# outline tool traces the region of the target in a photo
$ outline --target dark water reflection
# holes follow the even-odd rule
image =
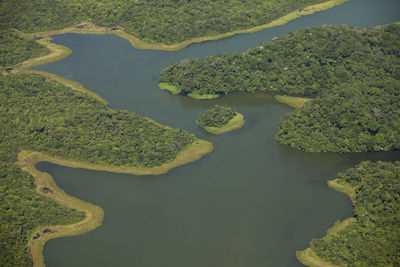
[[[300,152],[276,143],[274,137],[280,117],[293,109],[264,96],[236,94],[214,100],[198,101],[185,97],[171,95],[158,89],[157,84],[160,70],[172,62],[191,57],[202,57],[220,53],[245,50],[273,37],[301,28],[324,24],[345,24],[370,27],[400,20],[400,2],[395,0],[354,0],[329,11],[302,18],[283,26],[253,34],[245,34],[222,40],[193,45],[177,52],[139,50],[132,48],[128,42],[113,35],[101,36],[68,34],[54,37],[54,42],[70,47],[75,52],[66,59],[36,68],[51,72],[82,83],[90,90],[95,91],[109,101],[111,107],[136,112],[171,126],[185,129],[194,133],[200,138],[212,141],[215,147],[213,153],[198,161],[175,169],[165,175],[144,177],[67,168],[47,163],[38,163],[38,168],[52,174],[58,185],[68,193],[101,206],[106,212],[103,226],[82,236],[52,240],[46,244],[44,251],[47,266],[134,266],[143,267],[166,266],[227,266],[231,267],[256,266],[300,266],[295,257],[295,251],[304,249],[312,238],[322,236],[335,220],[352,216],[351,204],[347,197],[328,188],[325,181],[333,178],[340,172],[363,160],[400,160],[400,153],[324,154],[313,154]],[[212,136],[200,130],[194,123],[197,115],[215,103],[226,103],[245,115],[246,123],[242,129],[222,136]]]

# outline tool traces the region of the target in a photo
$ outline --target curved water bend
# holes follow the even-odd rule
[[[142,267],[165,266],[300,266],[295,257],[295,251],[304,249],[312,238],[322,236],[335,220],[351,216],[351,205],[346,196],[326,187],[326,180],[335,177],[337,173],[365,159],[382,160],[400,159],[399,153],[377,153],[344,155],[302,153],[278,144],[273,140],[280,116],[292,109],[267,98],[245,95],[233,95],[210,101],[197,101],[185,97],[173,96],[158,89],[157,84],[160,70],[172,62],[191,57],[202,57],[219,53],[245,50],[271,38],[302,27],[324,24],[345,24],[370,27],[400,20],[399,3],[395,0],[354,0],[344,5],[325,12],[301,18],[286,25],[257,33],[241,35],[228,39],[193,45],[179,52],[165,52],[133,49],[128,42],[115,36],[94,36],[69,34],[54,37],[54,42],[69,46],[75,53],[63,60],[36,69],[46,70],[83,83],[87,88],[101,94],[114,108],[126,109],[151,117],[163,123],[195,132],[199,137],[211,140],[215,146],[214,152],[198,162],[177,168],[163,176],[143,177],[72,169],[41,162],[38,167],[51,173],[59,186],[68,193],[101,206],[105,209],[104,225],[96,230],[78,237],[52,240],[44,247],[45,261],[48,266],[137,266]],[[227,103],[246,116],[245,128],[222,136],[211,136],[198,129],[194,122],[197,115],[215,103]]]

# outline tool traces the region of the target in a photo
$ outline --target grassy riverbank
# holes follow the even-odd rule
[[[349,1],[351,0],[332,0],[326,2],[310,6],[300,10],[293,11],[288,14],[266,24],[261,25],[253,27],[246,29],[237,30],[221,34],[214,35],[195,38],[190,39],[176,44],[171,45],[167,45],[159,43],[148,43],[144,42],[137,38],[122,31],[117,33],[121,37],[129,40],[134,47],[140,49],[149,49],[156,50],[173,51],[177,51],[182,49],[192,44],[196,43],[200,43],[208,41],[217,40],[228,38],[238,34],[249,33],[253,33],[264,30],[270,28],[283,25],[302,16],[314,14],[314,13],[324,11]]]
[[[294,108],[300,108],[306,103],[312,100],[312,99],[301,97],[296,97],[284,95],[275,95],[274,97],[276,101],[286,104]]]
[[[203,156],[209,153],[214,149],[212,143],[204,140],[198,140],[191,144],[185,148],[178,154],[176,158],[159,166],[154,167],[150,168],[139,168],[119,166],[104,165],[100,165],[94,164],[88,162],[71,160],[50,156],[43,153],[30,151],[26,152],[35,155],[35,159],[37,159],[37,162],[41,161],[45,161],[64,166],[72,168],[80,168],[92,170],[131,174],[138,175],[158,175],[166,173],[173,168],[182,165],[195,161],[199,159]]]
[[[204,36],[190,39],[174,44],[169,44],[169,45],[158,42],[151,42],[145,41],[125,31],[122,26],[108,27],[97,26],[90,22],[83,22],[76,25],[59,30],[54,30],[33,34],[34,38],[43,37],[48,37],[53,35],[69,33],[92,34],[115,34],[129,41],[136,49],[145,49],[169,51],[175,51],[180,50],[192,44],[221,39],[228,38],[238,34],[248,33],[252,33],[264,30],[270,28],[283,25],[302,16],[309,15],[329,9],[342,4],[351,0],[333,0],[309,6],[302,9],[293,11],[283,16],[268,23],[245,29],[240,29],[220,34]]]
[[[202,127],[208,132],[217,135],[223,134],[231,131],[236,130],[242,127],[244,127],[243,126],[245,122],[244,118],[242,114],[236,112],[236,115],[225,125],[221,127]]]
[[[62,205],[84,212],[86,216],[85,219],[77,223],[69,225],[47,226],[39,226],[31,235],[28,244],[28,251],[32,258],[33,264],[34,267],[39,267],[44,266],[44,258],[42,252],[45,242],[54,238],[79,235],[92,230],[100,226],[102,222],[104,215],[103,209],[97,206],[68,195],[61,189],[57,186],[51,176],[46,173],[38,171],[35,167],[36,164],[44,159],[43,154],[27,151],[23,151],[18,154],[18,160],[19,164],[23,170],[28,172],[35,178],[36,190],[37,193],[48,197]]]
[[[47,36],[37,41],[41,45],[45,47],[51,51],[49,54],[42,56],[29,59],[21,63],[15,65],[10,68],[8,72],[4,72],[4,74],[14,74],[23,72],[40,74],[41,75],[56,81],[61,84],[68,86],[74,90],[82,92],[98,100],[106,105],[109,103],[99,95],[91,91],[86,89],[81,83],[64,78],[55,74],[43,71],[32,70],[28,70],[29,68],[57,61],[62,59],[72,54],[72,50],[67,47],[60,45],[55,44],[50,42],[51,38]]]
[[[302,251],[297,251],[296,254],[297,259],[303,264],[310,267],[339,267],[339,265],[336,265],[329,262],[325,261],[319,257],[311,247],[310,247]],[[337,179],[328,181],[328,186],[337,191],[348,195],[351,200],[353,200],[355,196],[355,192],[353,187],[348,184],[342,183],[338,183]],[[330,236],[335,234],[346,227],[352,223],[356,222],[355,218],[351,217],[346,219],[341,222],[339,220],[335,222],[334,226],[333,226],[327,230],[327,235],[325,236]]]
[[[298,259],[304,264],[311,266],[397,266],[399,261],[399,253],[400,231],[398,227],[400,216],[399,211],[400,201],[398,197],[400,190],[400,162],[373,162],[365,161],[343,173],[338,174],[338,178],[329,182],[329,186],[348,195],[352,200],[354,217],[337,223],[328,231],[325,237],[311,240],[309,249],[297,253]]]

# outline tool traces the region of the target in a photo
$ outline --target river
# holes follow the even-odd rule
[[[326,181],[363,160],[400,160],[400,153],[314,154],[301,152],[279,144],[273,139],[281,116],[294,110],[264,95],[234,94],[217,99],[200,101],[181,96],[174,96],[157,88],[159,72],[172,62],[191,57],[203,57],[220,53],[246,50],[272,38],[300,28],[326,24],[347,24],[353,26],[371,27],[400,20],[400,2],[396,0],[354,0],[330,10],[301,18],[282,26],[251,34],[238,35],[231,38],[192,45],[180,51],[170,52],[135,49],[125,40],[113,35],[87,35],[69,34],[54,36],[53,42],[72,48],[73,54],[63,60],[34,68],[57,74],[66,78],[78,81],[107,100],[112,108],[129,110],[152,118],[161,123],[193,132],[200,138],[212,141],[215,147],[213,152],[196,162],[173,169],[168,174],[157,176],[136,176],[68,168],[44,162],[37,164],[38,168],[51,174],[58,185],[69,194],[100,206],[106,211],[103,225],[96,230],[77,237],[61,238],[49,241],[44,248],[46,266],[85,266],[186,267],[302,266],[295,257],[295,251],[305,249],[311,239],[324,236],[326,231],[337,220],[352,216],[352,206],[347,196],[328,188]],[[246,124],[239,130],[220,136],[211,136],[193,124],[197,115],[216,103],[228,104],[245,116]]]

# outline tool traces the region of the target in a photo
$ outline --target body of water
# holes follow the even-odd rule
[[[49,241],[44,248],[46,266],[85,266],[186,267],[303,266],[296,260],[295,251],[305,249],[311,239],[321,237],[336,220],[352,216],[351,203],[347,196],[328,188],[326,181],[335,178],[338,173],[364,160],[400,160],[400,153],[318,154],[304,153],[278,144],[274,139],[279,120],[284,114],[293,111],[289,106],[278,103],[264,94],[256,95],[233,94],[219,99],[200,101],[181,96],[174,96],[157,88],[160,71],[173,62],[192,57],[203,57],[221,53],[246,50],[272,38],[300,28],[326,24],[347,24],[353,26],[371,27],[400,20],[400,2],[396,0],[354,0],[343,5],[321,13],[304,17],[282,26],[252,34],[243,34],[227,39],[192,45],[178,52],[139,50],[132,47],[129,42],[113,35],[89,35],[67,34],[53,37],[54,42],[71,48],[74,52],[67,59],[35,68],[55,73],[69,79],[78,81],[107,100],[112,108],[129,110],[152,118],[164,124],[194,132],[199,138],[212,141],[215,147],[213,152],[196,162],[173,169],[168,174],[157,176],[136,176],[68,168],[43,162],[38,164],[38,168],[51,174],[59,186],[69,194],[103,207],[105,214],[103,225],[98,229],[77,237],[62,238]],[[213,136],[199,129],[194,122],[197,116],[216,103],[229,105],[245,116],[246,124],[242,129],[220,136]]]

